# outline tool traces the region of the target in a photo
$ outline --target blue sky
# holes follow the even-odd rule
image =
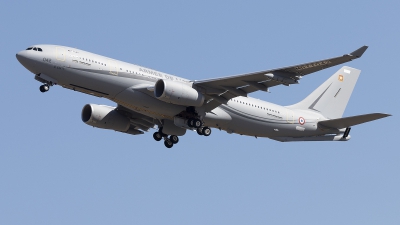
[[[399,111],[398,72],[400,45],[398,1],[206,1],[179,1],[61,1],[5,1],[0,8],[1,47],[0,58],[3,71],[0,89],[2,123],[0,149],[0,224],[258,224],[400,224],[400,153],[398,144]],[[110,101],[56,87],[44,94],[39,92],[39,84],[33,77],[15,58],[15,53],[31,45],[43,43],[70,46],[195,80],[226,76],[302,63],[346,54],[365,44],[371,46],[362,58],[345,64],[363,70],[344,116],[376,112],[390,113],[395,116],[353,127],[350,142],[281,143],[267,139],[232,135],[214,129],[211,137],[201,137],[189,131],[173,149],[166,149],[161,142],[154,142],[151,131],[139,137],[93,128],[81,122],[80,111],[86,103],[116,105]],[[287,106],[301,100],[341,67],[335,67],[305,77],[299,85],[275,87],[268,93],[255,93],[251,96]]]

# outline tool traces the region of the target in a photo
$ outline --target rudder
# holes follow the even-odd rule
[[[315,111],[320,113],[328,119],[332,119],[341,118],[347,105],[361,71],[357,69],[345,66],[340,69],[333,75],[309,95],[303,100],[295,104],[287,107],[293,109],[298,109]]]

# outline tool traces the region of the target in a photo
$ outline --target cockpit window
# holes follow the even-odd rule
[[[25,50],[31,50],[38,51],[42,52],[42,50],[43,49],[34,47],[30,47]]]

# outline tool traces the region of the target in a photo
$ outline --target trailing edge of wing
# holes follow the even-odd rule
[[[202,90],[203,94],[210,96],[218,96],[227,100],[239,96],[245,96],[249,93],[261,90],[262,91],[269,91],[269,88],[282,84],[288,86],[291,84],[297,84],[299,79],[304,76],[318,71],[344,63],[361,57],[368,47],[369,46],[363,46],[358,49],[348,54],[337,57],[316,61],[296,65],[280,68],[256,72],[233,76],[196,81],[194,81],[194,86]],[[215,106],[210,106],[209,109],[211,109]],[[210,98],[206,100],[213,99],[214,98]],[[217,103],[212,105],[218,105]]]
[[[373,114],[368,114],[355,116],[342,118],[329,120],[317,122],[319,126],[322,125],[323,127],[340,129],[349,127],[364,123],[383,118],[390,116],[392,116],[390,114],[376,113],[371,113]]]

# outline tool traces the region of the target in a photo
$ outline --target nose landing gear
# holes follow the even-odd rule
[[[42,93],[47,92],[50,88],[51,87],[47,84],[43,84],[45,85],[41,85],[39,89]]]

